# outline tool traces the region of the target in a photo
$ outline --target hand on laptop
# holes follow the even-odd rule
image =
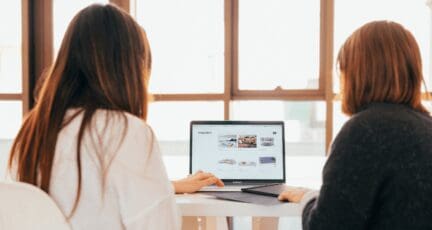
[[[278,195],[278,199],[282,201],[287,201],[296,203],[300,203],[300,202],[306,193],[311,190],[305,188],[299,187],[290,187]]]
[[[201,171],[199,171],[194,174],[189,176],[186,178],[172,182],[174,186],[175,190],[175,193],[193,193],[199,190],[203,187],[208,186],[214,184],[220,187],[224,187],[224,183],[218,178],[212,174]]]

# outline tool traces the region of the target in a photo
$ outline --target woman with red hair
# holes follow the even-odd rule
[[[329,156],[323,170],[323,183],[318,196],[314,196],[312,192],[300,188],[287,190],[280,195],[279,199],[302,203],[303,207],[303,230],[326,229],[331,230],[344,229],[389,229],[393,230],[400,229],[432,229],[432,118],[421,102],[421,88],[423,81],[421,58],[419,48],[412,34],[401,25],[391,21],[376,21],[364,25],[353,33],[346,41],[340,50],[337,58],[341,77],[342,111],[352,117],[344,125],[332,144]]]

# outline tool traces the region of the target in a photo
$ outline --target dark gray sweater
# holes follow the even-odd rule
[[[377,103],[369,106],[352,117],[343,127],[332,144],[330,155],[323,171],[323,184],[318,197],[310,201],[303,210],[303,229],[308,230],[324,229],[335,230],[379,229],[404,230],[432,229],[432,118],[427,114],[421,113],[403,105]]]

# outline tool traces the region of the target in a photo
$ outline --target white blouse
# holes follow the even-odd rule
[[[70,223],[73,229],[177,229],[181,228],[181,220],[175,203],[173,187],[168,179],[156,139],[150,127],[140,119],[130,114],[103,110],[98,110],[93,117],[90,127],[84,133],[81,150],[81,159],[82,181],[81,194],[76,211],[70,219]],[[76,196],[78,180],[77,167],[77,138],[83,115],[83,111],[64,127],[59,134],[55,154],[50,186],[50,194],[67,217],[71,213]],[[79,111],[75,109],[67,111],[65,120],[69,119]]]

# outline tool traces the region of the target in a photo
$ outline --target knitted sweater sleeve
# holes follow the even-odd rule
[[[384,178],[384,170],[378,156],[382,150],[380,142],[380,135],[373,131],[364,120],[355,119],[351,119],[342,129],[333,143],[329,158],[323,170],[323,183],[318,197],[310,201],[303,210],[303,230],[328,229],[336,230],[339,229],[348,229],[352,230],[361,229],[366,229],[371,218],[374,202],[379,189],[382,178]]]

